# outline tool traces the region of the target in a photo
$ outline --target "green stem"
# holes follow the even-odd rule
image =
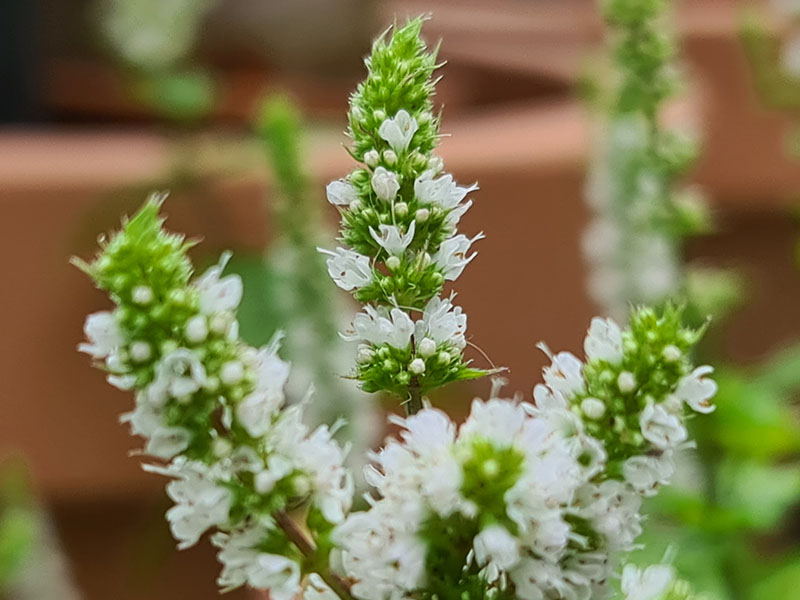
[[[316,552],[316,548],[314,544],[303,532],[294,521],[289,514],[284,511],[278,511],[273,515],[276,523],[284,532],[288,538],[306,558],[313,558]],[[349,583],[339,575],[331,571],[327,564],[318,564],[315,560],[315,570],[332,591],[342,600],[356,600],[351,592]]]

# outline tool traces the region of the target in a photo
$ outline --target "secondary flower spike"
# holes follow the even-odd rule
[[[463,356],[466,315],[441,295],[445,280],[454,281],[476,254],[469,248],[482,237],[481,233],[470,238],[457,232],[457,224],[472,202],[464,200],[478,186],[458,186],[451,175],[442,172],[443,160],[432,153],[438,142],[438,121],[433,108],[435,52],[429,52],[419,36],[423,21],[419,18],[386,34],[376,42],[366,62],[369,74],[352,95],[349,117],[352,156],[361,163],[345,179],[333,181],[327,187],[328,200],[342,213],[341,240],[350,247],[327,251],[329,272],[335,283],[365,305],[363,314],[357,315],[345,337],[360,344],[356,375],[365,391],[391,391],[407,399],[410,413],[420,409],[422,393],[448,383],[483,376],[485,372],[469,367]],[[426,335],[426,331],[448,330],[456,314],[460,325],[456,343],[447,335]]]

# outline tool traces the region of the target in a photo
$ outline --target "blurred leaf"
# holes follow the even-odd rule
[[[134,96],[168,118],[183,121],[192,121],[206,116],[213,109],[216,97],[214,82],[208,73],[198,70],[189,71],[156,73],[140,76],[133,84]]]
[[[800,556],[795,556],[781,565],[768,569],[760,580],[754,586],[747,600],[788,600],[792,598],[797,598],[800,593]]]
[[[0,591],[15,577],[20,566],[32,550],[36,524],[32,513],[27,509],[12,507],[0,513]]]
[[[800,451],[800,427],[797,416],[784,395],[792,378],[796,380],[799,370],[792,372],[790,366],[793,360],[785,362],[779,361],[759,376],[754,376],[728,369],[719,369],[715,375],[719,388],[715,401],[717,409],[712,419],[697,420],[698,434],[701,438],[718,444],[728,451],[743,457],[761,459],[773,458]]]
[[[791,394],[800,390],[800,344],[785,349],[777,353],[761,368],[761,372],[757,378],[757,384],[766,387],[771,392],[777,394]]]
[[[800,497],[800,465],[760,465],[754,462],[743,463],[730,460],[723,462],[717,474],[718,492],[721,503],[736,513],[745,517],[749,526],[759,529],[766,530],[776,526],[782,519],[787,511]]]

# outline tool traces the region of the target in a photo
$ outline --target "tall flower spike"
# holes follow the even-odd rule
[[[627,316],[629,303],[656,304],[668,299],[685,285],[683,270],[679,262],[682,243],[686,236],[708,229],[709,218],[701,195],[696,190],[679,188],[676,184],[691,164],[696,154],[695,145],[689,138],[665,127],[662,116],[664,106],[679,87],[678,70],[674,63],[675,45],[664,21],[671,4],[662,0],[612,0],[602,4],[608,31],[609,54],[613,57],[613,83],[605,95],[599,94],[603,120],[594,159],[590,167],[586,191],[587,201],[595,215],[583,238],[584,252],[591,267],[588,284],[590,295],[604,311],[620,321]]]
[[[421,408],[423,393],[450,382],[479,377],[486,373],[469,367],[463,356],[464,343],[454,344],[450,337],[425,335],[425,328],[414,325],[413,318],[426,313],[428,331],[437,331],[442,327],[432,320],[450,322],[455,314],[462,323],[459,339],[463,343],[467,317],[440,294],[446,280],[455,280],[475,255],[469,248],[482,234],[469,238],[456,232],[457,223],[472,203],[464,198],[477,187],[459,187],[450,175],[442,173],[442,159],[432,154],[438,139],[438,120],[433,112],[435,52],[428,52],[420,36],[423,19],[416,19],[379,37],[366,63],[369,74],[352,95],[349,116],[349,134],[352,139],[351,155],[364,165],[353,170],[347,178],[328,184],[328,200],[342,212],[341,240],[350,247],[327,253],[330,275],[339,287],[352,292],[357,300],[366,304],[365,313],[357,317],[348,338],[361,343],[356,375],[366,391],[388,390],[408,399],[407,409],[413,413]]]
[[[278,341],[258,350],[239,340],[236,312],[243,291],[239,276],[222,274],[227,257],[194,281],[184,237],[163,231],[159,210],[163,197],[155,196],[113,236],[92,264],[77,262],[116,303],[115,311],[89,315],[85,330],[90,343],[80,345],[108,374],[108,381],[120,388],[136,390],[136,409],[122,417],[134,433],[145,438],[145,453],[168,462],[166,466],[146,465],[144,469],[173,478],[166,491],[175,504],[166,515],[180,548],[192,547],[210,528],[219,530],[212,538],[224,567],[218,583],[227,589],[243,585],[270,589],[273,598],[290,600],[299,594],[301,577],[315,570],[332,588],[347,591],[326,568],[328,548],[308,541],[284,511],[303,504],[310,507],[308,530],[313,536],[325,534],[349,512],[353,483],[343,464],[344,454],[325,425],[311,432],[301,421],[303,405],[284,408],[284,390],[290,367],[278,357]]]

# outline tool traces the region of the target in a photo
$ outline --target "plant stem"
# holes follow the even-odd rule
[[[409,395],[405,405],[406,413],[408,417],[420,411],[423,407],[422,396],[417,377],[415,376],[411,378],[408,390]]]
[[[273,515],[278,526],[283,530],[287,537],[298,549],[306,558],[314,558],[316,548],[314,544],[297,525],[288,513],[284,511],[278,511]],[[330,570],[327,564],[319,565],[315,564],[315,570],[332,591],[342,600],[355,600],[350,590],[350,584],[343,578]]]

